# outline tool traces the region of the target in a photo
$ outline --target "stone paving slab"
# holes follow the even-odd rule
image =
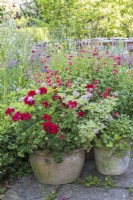
[[[85,186],[79,185],[64,185],[61,189],[56,200],[61,200],[63,196],[65,198],[63,199],[74,200],[128,200],[129,196],[128,191],[127,191],[124,189],[118,188],[117,190],[116,188],[107,190],[100,188],[94,187],[86,188]]]
[[[73,183],[60,186],[49,185],[39,184],[36,180],[33,175],[32,175],[28,177],[24,177],[20,180],[16,181],[15,184],[11,185],[9,190],[6,192],[5,197],[1,200],[46,200],[48,195],[51,191],[58,190],[58,194],[55,200],[62,200],[63,196],[66,200],[133,200],[133,196],[129,193],[129,189],[133,189],[133,159],[131,159],[130,162],[129,167],[127,171],[128,172],[123,175],[119,176],[113,176],[110,178],[114,179],[117,185],[115,188],[108,189],[105,189],[97,187],[93,187],[87,188],[83,185],[79,184],[75,182]],[[104,178],[105,176],[98,173],[96,170],[94,161],[87,161],[81,174],[81,178],[83,178],[89,175],[96,176],[100,178]]]

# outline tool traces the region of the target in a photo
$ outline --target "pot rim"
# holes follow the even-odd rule
[[[29,155],[35,154],[38,155],[45,155],[50,156],[52,152],[48,150],[34,150],[34,152]],[[68,152],[63,152],[62,155],[74,154],[85,150],[81,148],[79,149],[75,149]]]

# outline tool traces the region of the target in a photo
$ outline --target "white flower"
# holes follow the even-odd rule
[[[18,101],[20,102],[24,100],[23,96],[22,99],[21,97]]]
[[[97,134],[99,133],[99,130],[98,129],[94,129],[94,133]]]
[[[80,82],[74,81],[74,82],[77,86],[79,83]]]
[[[93,97],[94,96],[90,93],[89,93],[85,95],[89,98]]]
[[[77,78],[78,81],[82,81],[82,78],[80,77]]]
[[[19,92],[22,88],[20,85],[16,90],[16,92]]]
[[[40,90],[37,89],[35,92],[36,94],[40,94]]]
[[[83,100],[87,100],[88,97],[86,95],[82,95],[84,96],[81,96],[82,101]]]
[[[35,99],[31,96],[27,98],[29,99],[26,101],[33,101]]]
[[[44,87],[48,85],[46,83],[42,83],[41,86]]]
[[[110,114],[110,119],[108,120],[113,121],[113,118]]]
[[[112,95],[117,97],[119,95],[118,92],[114,92],[113,94],[112,92]]]
[[[94,90],[93,88],[89,88],[89,90],[90,92]]]
[[[31,84],[28,86],[32,87],[35,85]]]
[[[105,128],[105,124],[103,122],[102,124],[102,128]]]
[[[82,96],[81,97],[82,100],[87,100],[87,99],[92,97],[94,96],[90,93],[87,94]]]
[[[75,91],[73,91],[73,95],[76,96],[80,95],[79,94],[79,92]]]

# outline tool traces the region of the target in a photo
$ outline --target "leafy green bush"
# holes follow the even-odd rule
[[[19,144],[16,140],[16,135],[15,130],[10,119],[5,115],[5,111],[6,105],[4,105],[0,104],[0,111],[1,115],[0,126],[0,165],[0,180],[2,180],[4,178],[11,177],[9,178],[14,178],[18,177],[18,178],[30,173],[31,171],[28,161],[28,156],[25,156],[25,158],[18,157],[17,150]]]

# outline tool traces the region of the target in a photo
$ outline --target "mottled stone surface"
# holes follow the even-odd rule
[[[49,185],[39,184],[36,180],[33,175],[32,175],[28,177],[24,177],[20,180],[16,181],[13,185],[11,185],[8,191],[7,191],[3,200],[47,200],[47,198],[51,191],[57,191],[57,196],[55,200],[104,200],[133,200],[133,160],[131,157],[129,167],[126,173],[120,176],[112,176],[112,179],[114,179],[116,183],[116,187],[114,188],[106,189],[98,187],[94,187],[86,188],[84,185],[76,183],[76,182],[59,186],[55,186]],[[90,160],[86,162],[84,168],[81,174],[81,178],[83,178],[87,176],[88,175],[96,176],[100,178],[105,178],[106,176],[99,174],[96,170],[94,161]]]

